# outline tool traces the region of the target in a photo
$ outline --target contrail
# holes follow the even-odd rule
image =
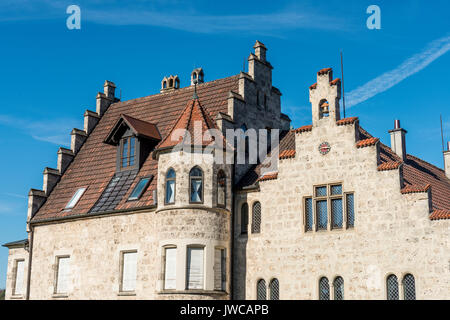
[[[433,41],[428,44],[424,50],[412,56],[406,60],[396,68],[379,76],[350,92],[346,97],[347,107],[352,107],[376,95],[389,89],[400,82],[423,69],[435,60],[446,53],[450,50],[450,36],[447,36]]]

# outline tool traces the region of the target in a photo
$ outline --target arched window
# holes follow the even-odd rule
[[[397,276],[396,276],[392,274],[387,277],[387,300],[399,300],[399,296],[398,281]]]
[[[266,300],[266,283],[264,279],[260,279],[257,283],[257,300]]]
[[[330,293],[329,282],[327,278],[326,277],[322,277],[319,281],[319,300],[330,300]]]
[[[321,119],[329,116],[329,104],[327,100],[326,99],[322,99],[319,104],[319,119]]]
[[[270,300],[279,300],[279,283],[278,279],[275,278],[270,281],[269,288]]]
[[[175,202],[175,195],[176,179],[176,175],[175,171],[171,168],[167,171],[166,176],[166,184],[165,203],[167,204],[171,204]]]
[[[339,276],[335,278],[333,282],[334,294],[334,300],[344,300],[344,281],[342,277]]]
[[[223,170],[221,170],[218,172],[217,179],[217,205],[225,207],[226,205],[226,176]]]
[[[252,213],[252,233],[260,233],[261,225],[261,206],[260,202],[256,202],[253,204]]]
[[[414,300],[416,299],[415,288],[415,280],[413,275],[411,274],[406,274],[403,278],[402,284],[403,286],[404,300]]]
[[[195,168],[192,168],[189,175],[190,185],[190,202],[193,203],[202,203],[203,201],[203,174],[202,170],[198,167],[193,167]]]
[[[244,203],[241,208],[241,234],[247,234],[248,230],[248,204],[246,203]]]

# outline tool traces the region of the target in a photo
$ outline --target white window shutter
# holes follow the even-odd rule
[[[137,252],[127,252],[123,254],[122,287],[122,291],[135,291],[136,286],[137,264]]]
[[[69,257],[59,257],[58,260],[57,280],[56,289],[56,293],[67,293],[68,291],[69,277]]]
[[[25,261],[23,260],[19,261],[17,261],[16,270],[16,275],[14,291],[14,295],[22,295],[23,293],[24,272]]]
[[[165,251],[165,268],[164,285],[164,289],[176,289],[176,257],[177,249],[175,248],[166,248]]]
[[[203,289],[204,287],[203,282],[204,284],[204,265],[203,261],[204,249],[202,248],[188,248],[188,253],[187,276],[187,289]]]

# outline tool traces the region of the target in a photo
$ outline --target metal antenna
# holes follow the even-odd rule
[[[342,88],[343,96],[342,94],[343,102],[343,110],[344,118],[346,117],[345,102],[345,96],[344,81],[344,77],[343,60],[343,54],[341,50],[340,54],[341,62],[341,70],[342,84]]]
[[[443,130],[442,117],[442,113],[440,116],[440,123],[441,131],[442,147],[442,152],[446,151],[444,149],[444,139]]]

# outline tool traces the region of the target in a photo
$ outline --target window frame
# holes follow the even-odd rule
[[[197,166],[192,167],[190,171],[189,172],[189,203],[192,204],[203,204],[204,202],[204,172],[201,167],[196,165]],[[200,197],[201,195],[201,201],[192,201],[192,180],[200,180],[201,182],[201,192]],[[201,176],[191,176],[191,172],[197,168],[201,171]]]
[[[162,290],[165,291],[176,291],[177,289],[177,280],[178,276],[177,271],[178,248],[176,245],[172,244],[167,244],[169,245],[164,245],[162,248],[163,252],[162,263],[162,271],[163,269],[162,278]],[[175,249],[175,288],[166,288],[166,282],[167,262],[167,250],[170,249]]]
[[[355,191],[344,191],[344,184],[341,180],[336,182],[326,183],[313,185],[312,195],[303,196],[302,200],[303,218],[303,231],[306,233],[312,232],[341,231],[355,228]],[[340,227],[333,226],[332,201],[340,198],[342,205],[342,226]],[[317,203],[320,201],[326,201],[327,207],[327,227],[319,230]],[[353,226],[348,226],[347,222],[348,220],[347,195],[353,195]],[[311,199],[312,203],[312,230],[307,230],[307,212],[306,203],[307,199]],[[333,186],[338,186],[341,186],[341,194],[331,194],[331,190]],[[321,187],[326,187],[326,195],[317,196],[316,190]]]
[[[334,290],[330,290],[333,294],[333,300],[339,301],[341,300],[345,300],[345,282],[343,277],[339,275],[336,275],[333,280],[332,285],[332,289]],[[336,294],[337,288],[336,283],[339,278],[342,280],[342,299],[338,299],[336,298]]]
[[[225,247],[221,246],[215,246],[214,249],[214,261],[213,265],[214,285],[214,291],[219,291],[226,292],[227,288],[227,275],[228,277],[227,270],[227,250]],[[221,287],[219,290],[216,286],[215,280],[215,271],[216,263],[215,259],[216,251],[220,251],[221,275]]]
[[[119,147],[118,145],[117,167],[118,171],[122,171],[131,170],[137,168],[139,160],[139,156],[138,158],[140,148],[138,136],[137,138],[134,134],[125,134],[120,138]],[[130,144],[131,139],[134,139],[134,152],[133,157],[134,161],[132,165],[130,164],[131,152],[131,142]],[[124,145],[125,139],[127,142],[127,157],[123,157]],[[127,166],[123,166],[123,159],[127,158]]]
[[[14,260],[13,271],[13,277],[12,288],[11,293],[12,291],[12,296],[17,297],[22,297],[24,294],[25,290],[24,286],[25,274],[25,259],[21,258]],[[17,285],[18,269],[19,263],[23,263],[23,269],[22,282],[21,286],[22,286],[21,290],[22,292],[21,293],[17,293]]]
[[[119,279],[119,293],[131,294],[135,293],[137,284],[137,280],[138,260],[138,251],[137,249],[134,249],[130,250],[124,250],[120,251]],[[124,266],[125,260],[124,258],[125,254],[130,254],[132,253],[136,254],[136,274],[135,285],[134,290],[123,290],[124,276],[125,264]]]
[[[260,201],[258,200],[257,200],[252,203],[252,215],[251,228],[251,232],[253,235],[257,234],[261,234],[262,218],[262,206]],[[255,207],[258,203],[260,208],[259,216],[259,220],[258,231],[254,231],[254,226],[256,226],[255,221]]]
[[[331,300],[331,290],[330,283],[328,277],[324,276],[320,276],[317,283],[318,283],[318,300],[323,301],[327,301]],[[322,299],[321,290],[321,282],[324,278],[327,282],[328,292],[328,299]]]
[[[127,203],[129,201],[138,201],[147,190],[149,186],[153,179],[153,175],[147,175],[149,176],[140,177],[139,180],[134,187],[129,196],[127,199]],[[148,179],[138,196],[136,197],[131,198],[132,195],[137,188],[143,179]]]
[[[206,252],[206,245],[200,244],[190,244],[186,246],[186,251],[185,272],[185,290],[188,291],[205,290],[206,282],[206,259],[207,261]],[[202,288],[189,288],[189,269],[189,250],[192,249],[202,249],[203,253],[203,257],[202,266],[203,270],[202,279]]]
[[[401,300],[400,299],[400,292],[401,292],[397,275],[393,273],[390,273],[386,275],[385,280],[386,296],[386,300],[391,301]],[[396,299],[390,299],[390,287],[389,280],[391,277],[395,277],[395,283],[396,287],[397,295]]]
[[[53,293],[54,296],[62,296],[67,297],[69,293],[69,288],[67,288],[67,292],[58,292],[58,286],[59,282],[58,279],[60,271],[60,260],[63,259],[69,259],[69,264],[70,262],[70,255],[57,255],[55,258],[55,265]]]
[[[66,205],[63,210],[64,211],[69,211],[75,208],[85,193],[88,188],[87,186],[85,187],[80,187],[76,189],[71,198],[66,204]],[[73,205],[69,207],[69,204],[73,201],[80,190],[82,190],[81,193],[76,201]]]
[[[176,174],[177,176],[175,169],[172,167],[170,167],[166,172],[165,176],[164,185],[164,192],[165,190],[164,197],[164,204],[167,205],[172,205],[176,203]],[[168,180],[169,181],[174,181],[173,198],[173,202],[168,202],[167,195]],[[174,173],[174,177],[170,177],[170,178],[167,177],[169,173],[172,170]]]
[[[256,300],[260,301],[267,300],[267,284],[264,278],[258,278],[256,282]],[[264,290],[264,298],[261,298],[260,300],[258,292],[258,290],[261,283]]]
[[[277,277],[276,279],[274,276],[269,282],[268,289],[269,287],[269,300],[275,300],[273,301],[280,300],[280,282]],[[273,294],[273,285],[276,281],[278,288],[278,290],[277,297],[274,297]]]

